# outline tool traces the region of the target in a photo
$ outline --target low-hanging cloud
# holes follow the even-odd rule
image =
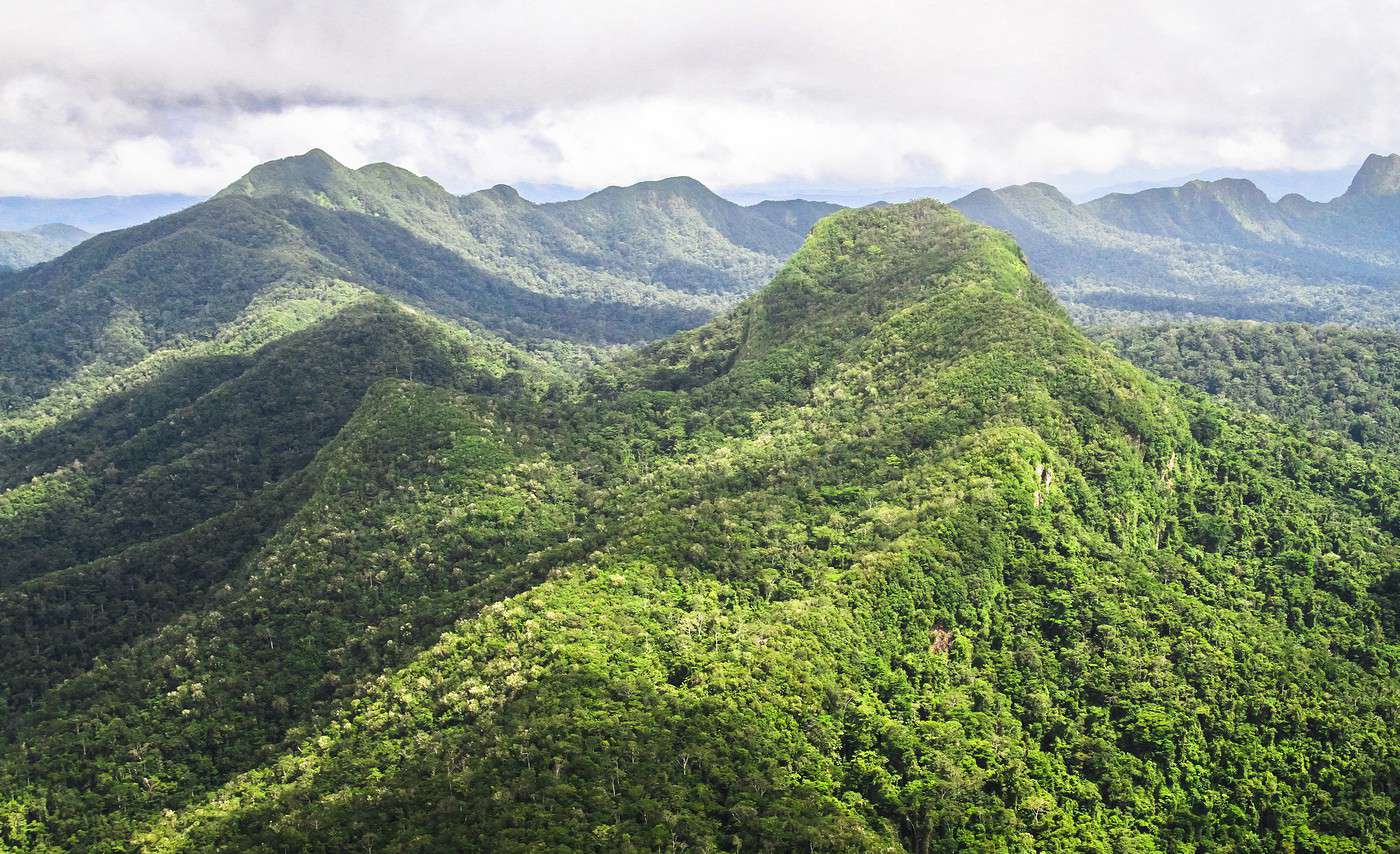
[[[838,184],[1001,183],[1070,174],[1110,174],[1132,167],[1169,172],[1221,165],[1250,169],[1329,169],[1355,162],[1367,151],[1400,147],[1400,124],[1389,104],[1400,85],[1400,5],[1387,2],[1176,2],[772,2],[597,2],[354,3],[47,3],[10,9],[0,40],[0,193],[67,195],[108,192],[213,191],[259,161],[320,146],[351,164],[388,159],[460,189],[519,181],[595,186],[684,173],[721,187],[784,181]]]

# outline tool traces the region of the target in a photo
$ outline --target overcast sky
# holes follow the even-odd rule
[[[1321,170],[1358,164],[1367,152],[1400,150],[1400,2],[1036,0],[726,2],[571,0],[567,2],[335,3],[80,3],[0,1],[0,194],[75,195],[164,191],[211,193],[261,161],[321,146],[349,165],[389,160],[463,191],[500,182],[557,183],[590,187],[686,173],[718,188],[779,183],[818,186],[991,184],[1089,174],[1111,180],[1178,174],[1209,167]]]

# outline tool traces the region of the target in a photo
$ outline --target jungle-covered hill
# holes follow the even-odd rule
[[[433,280],[338,276],[354,259],[382,222],[457,259],[445,213],[424,202],[409,222],[383,196],[436,195],[430,186],[374,176],[347,197],[334,169],[314,158],[300,163],[330,178],[305,198],[255,174],[205,209],[269,224],[247,267],[340,281],[268,344],[179,361],[179,381],[134,380],[73,416],[54,408],[41,430],[14,430],[0,503],[0,531],[32,557],[0,579],[7,722],[0,748],[0,840],[15,850],[280,851],[284,850],[1385,851],[1400,846],[1397,615],[1400,604],[1400,468],[1390,451],[1232,406],[1153,376],[1108,353],[1077,330],[1010,239],[932,201],[841,212],[822,219],[770,284],[702,325],[586,367],[530,342],[576,336],[577,312],[515,314],[512,302],[426,302]],[[193,285],[190,305],[149,312],[177,343],[215,313]],[[36,390],[19,371],[8,393],[33,399],[89,351],[45,362],[58,377]],[[147,279],[92,274],[83,304]],[[196,263],[217,240],[200,234],[165,258]],[[624,191],[603,191],[601,221]],[[656,184],[634,192],[661,200],[673,192]],[[87,263],[75,253],[40,269]]]

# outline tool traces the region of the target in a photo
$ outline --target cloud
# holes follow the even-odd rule
[[[1355,163],[1368,151],[1400,149],[1400,122],[1389,105],[1400,83],[1400,5],[1340,0],[1281,7],[1271,2],[1025,2],[729,2],[483,2],[471,3],[45,3],[10,9],[0,41],[0,193],[64,195],[106,192],[213,191],[261,161],[320,145],[351,165],[383,159],[429,174],[455,189],[524,181],[592,186],[684,173],[720,187],[796,180],[825,184],[991,183],[1140,170],[1168,172],[1223,165],[1254,169],[1329,169]]]

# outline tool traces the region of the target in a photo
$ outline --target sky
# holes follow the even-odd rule
[[[91,2],[0,0],[0,195],[69,196],[158,192],[208,194],[258,163],[320,146],[351,167],[382,159],[430,176],[457,192],[504,182],[595,187],[686,173],[716,188],[788,187],[995,186],[1037,179],[1092,186],[1185,175],[1208,169],[1333,171],[1357,166],[1367,153],[1400,150],[1400,0],[1349,2],[986,0],[899,2],[612,0],[512,2]]]

